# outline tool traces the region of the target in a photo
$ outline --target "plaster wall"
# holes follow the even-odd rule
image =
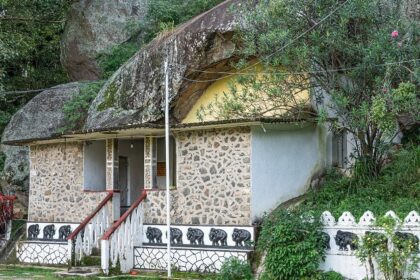
[[[264,125],[264,127],[258,126],[252,128],[252,164],[251,168],[252,188],[251,210],[253,219],[260,217],[266,212],[269,212],[281,203],[303,194],[307,191],[313,175],[324,167],[326,158],[327,148],[324,141],[326,136],[323,129],[311,125],[306,127],[297,126],[281,127],[273,125]]]
[[[217,100],[221,103],[224,94],[231,94],[231,85],[234,84],[239,92],[243,89],[243,86],[236,82],[236,77],[226,77],[211,84],[203,93],[193,106],[186,116],[182,121],[182,123],[198,123],[202,121],[213,121],[217,120],[217,116],[209,112],[211,114],[206,114],[202,117],[203,119],[198,118],[197,113],[200,112],[201,108],[207,108],[211,105],[215,105],[215,101]],[[296,101],[307,102],[309,103],[309,92],[305,90],[297,93],[293,95]],[[261,78],[264,71],[263,67],[259,66],[255,66],[250,69],[252,73],[256,72],[261,74]],[[280,111],[268,112],[263,115],[264,117],[268,117],[284,112],[281,108]],[[262,107],[269,107],[274,105],[269,103],[271,102],[257,101],[255,100],[255,102],[261,102]],[[258,61],[254,61],[250,64],[254,64]],[[258,94],[264,94],[264,92],[258,92]]]
[[[28,220],[38,222],[51,222],[80,223],[103,199],[107,193],[103,192],[83,192],[83,143],[61,143],[59,144],[51,144],[30,146],[30,184],[28,214]]]

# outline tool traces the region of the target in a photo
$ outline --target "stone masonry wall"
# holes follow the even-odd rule
[[[250,225],[251,221],[250,200],[250,163],[251,149],[249,128],[237,128],[233,129],[225,129],[184,132],[175,134],[177,150],[177,175],[176,190],[171,191],[172,204],[171,215],[172,223],[181,224]],[[165,191],[148,191],[145,215],[145,223],[165,223],[165,204]]]
[[[40,222],[70,222],[77,223],[82,221],[87,215],[91,213],[94,209],[106,195],[104,192],[96,193],[83,192],[83,144],[79,143],[65,143],[61,144],[49,144],[32,146],[30,150],[30,184],[29,199],[28,220]]]

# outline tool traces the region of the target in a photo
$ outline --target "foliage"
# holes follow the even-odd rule
[[[102,74],[102,78],[108,78],[122,65],[140,49],[140,44],[133,41],[129,41],[113,47],[107,51],[101,53],[98,57],[98,61],[99,65],[103,72]]]
[[[375,272],[381,271],[385,280],[400,280],[409,278],[414,272],[418,271],[418,266],[420,262],[420,258],[417,256],[418,252],[418,248],[415,248],[416,244],[410,239],[403,239],[396,234],[400,228],[391,217],[378,219],[377,225],[384,229],[384,234],[366,234],[360,243],[358,251],[356,252],[357,256],[363,263],[367,263],[370,269],[370,275],[371,279],[375,279]],[[391,242],[392,246],[388,244],[388,240]]]
[[[4,169],[4,165],[5,161],[6,158],[4,153],[1,151],[0,152],[0,171]]]
[[[161,32],[167,31],[178,25],[187,21],[193,17],[215,6],[224,0],[155,0],[149,2],[148,10],[145,22],[143,27],[144,33],[143,37],[145,42],[149,42]]]
[[[405,217],[410,211],[420,209],[420,175],[419,171],[420,163],[420,147],[417,145],[413,145],[395,152],[390,163],[386,165],[381,173],[378,177],[367,180],[353,177],[347,177],[337,172],[331,171],[327,174],[326,181],[319,191],[312,191],[307,194],[307,200],[299,207],[313,211],[317,217],[324,211],[327,210],[337,217],[341,215],[344,211],[350,211],[356,218],[361,217],[366,210],[372,211],[375,215],[379,216],[383,215],[391,209],[397,213],[400,217]]]
[[[257,244],[258,251],[267,251],[266,266],[266,272],[263,279],[311,279],[344,279],[336,273],[318,273],[318,266],[324,255],[324,248],[320,245],[319,224],[309,222],[302,213],[310,213],[314,217],[319,217],[323,211],[327,210],[337,217],[345,211],[350,211],[357,218],[361,217],[366,210],[370,210],[378,217],[384,214],[392,208],[400,217],[404,217],[412,210],[420,209],[420,146],[412,145],[395,152],[391,163],[386,165],[379,176],[375,178],[371,178],[367,181],[361,178],[347,177],[339,173],[331,171],[327,174],[325,183],[320,190],[309,192],[304,202],[300,204],[291,210],[277,209],[264,219],[261,234]],[[369,243],[372,248],[379,248],[382,240],[376,240]]]
[[[220,273],[217,278],[219,280],[252,280],[253,278],[252,274],[251,267],[246,261],[242,261],[236,258],[229,258],[222,266]]]
[[[345,279],[342,275],[338,273],[333,271],[328,271],[330,272],[325,272],[321,274],[320,280],[345,280]]]
[[[250,5],[245,5],[236,13],[243,13],[238,38],[241,47],[237,53],[241,60],[236,66],[240,72],[247,73],[236,78],[237,86],[232,86],[207,113],[217,114],[221,117],[271,117],[304,118],[309,117],[322,123],[328,121],[332,129],[343,129],[353,135],[356,141],[353,157],[364,162],[362,170],[367,172],[368,176],[378,176],[389,150],[388,144],[393,137],[396,130],[396,117],[402,113],[411,115],[418,119],[420,104],[416,95],[420,87],[420,61],[412,61],[420,56],[420,31],[419,24],[403,16],[400,8],[401,0],[394,1],[374,0],[370,1],[360,0],[347,1],[327,0],[270,0],[268,1],[249,1]],[[317,119],[308,107],[310,103],[315,105],[318,113]],[[328,20],[322,20],[329,14]],[[260,60],[255,63],[256,56]]]
[[[63,108],[64,116],[65,114],[66,123],[65,127],[61,128],[61,132],[79,129],[83,127],[90,105],[103,85],[104,81],[98,81],[85,84],[80,87],[80,92],[74,95],[71,100],[64,105]]]
[[[321,226],[319,222],[310,218],[297,209],[293,210],[286,210],[279,208],[265,218],[260,236],[258,242],[258,250],[266,251],[265,270],[261,279],[314,279],[315,275],[320,276],[318,271],[319,263],[323,260],[325,253],[322,244],[322,235],[320,235],[320,230]]]
[[[2,92],[29,89],[35,89],[44,88],[68,81],[67,77],[60,63],[60,37],[64,27],[66,12],[71,2],[70,0],[0,0],[0,135],[14,113],[35,95],[34,94],[20,93],[6,94]]]
[[[35,89],[53,85],[67,81],[67,77],[64,72],[60,64],[60,37],[64,27],[66,13],[71,1],[69,0],[23,0],[19,1],[9,0],[0,0],[0,90],[31,89]]]

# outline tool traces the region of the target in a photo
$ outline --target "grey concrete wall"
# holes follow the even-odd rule
[[[84,156],[83,160],[84,168],[83,170],[84,174],[84,179],[83,186],[85,190],[98,191],[105,191],[106,187],[106,164],[105,141],[103,140],[101,141],[91,141],[85,142],[84,147]]]
[[[133,140],[119,140],[119,156],[123,156],[128,158],[128,178],[129,196],[129,200],[131,203],[135,201],[140,194],[140,190],[144,185],[144,139],[135,139]],[[131,148],[131,144],[133,144],[133,148]]]
[[[258,126],[252,128],[251,145],[252,149],[251,164],[251,212],[253,218],[260,217],[265,213],[272,210],[281,203],[298,196],[306,192],[309,186],[311,178],[314,174],[325,166],[325,160],[327,152],[327,147],[325,144],[326,132],[319,128],[311,126],[305,128],[299,127],[281,127],[273,125],[265,125],[264,128]]]

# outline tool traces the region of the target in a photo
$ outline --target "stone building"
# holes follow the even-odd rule
[[[28,146],[30,151],[30,190],[27,231],[28,240],[19,244],[16,252],[21,262],[58,264],[70,261],[74,264],[100,249],[103,269],[107,272],[110,264],[115,266],[118,260],[123,271],[135,268],[162,269],[166,267],[165,250],[167,242],[165,180],[169,175],[171,184],[170,235],[173,265],[182,270],[217,272],[225,260],[232,256],[247,260],[255,239],[254,222],[283,202],[304,194],[315,177],[338,156],[336,150],[345,151],[345,146],[338,149],[332,144],[332,137],[326,128],[303,118],[288,119],[267,117],[255,119],[227,119],[197,118],[197,109],[211,103],[218,94],[225,92],[232,80],[221,72],[230,71],[235,44],[232,38],[236,20],[228,11],[231,4],[236,4],[241,1],[226,1],[143,48],[107,81],[90,107],[84,126],[71,132],[59,133],[65,122],[62,106],[80,91],[81,83],[72,83],[47,90],[36,97],[14,116],[4,134],[3,144]],[[165,61],[172,65],[169,80],[171,117],[170,170],[166,170],[163,115],[164,101]]]

